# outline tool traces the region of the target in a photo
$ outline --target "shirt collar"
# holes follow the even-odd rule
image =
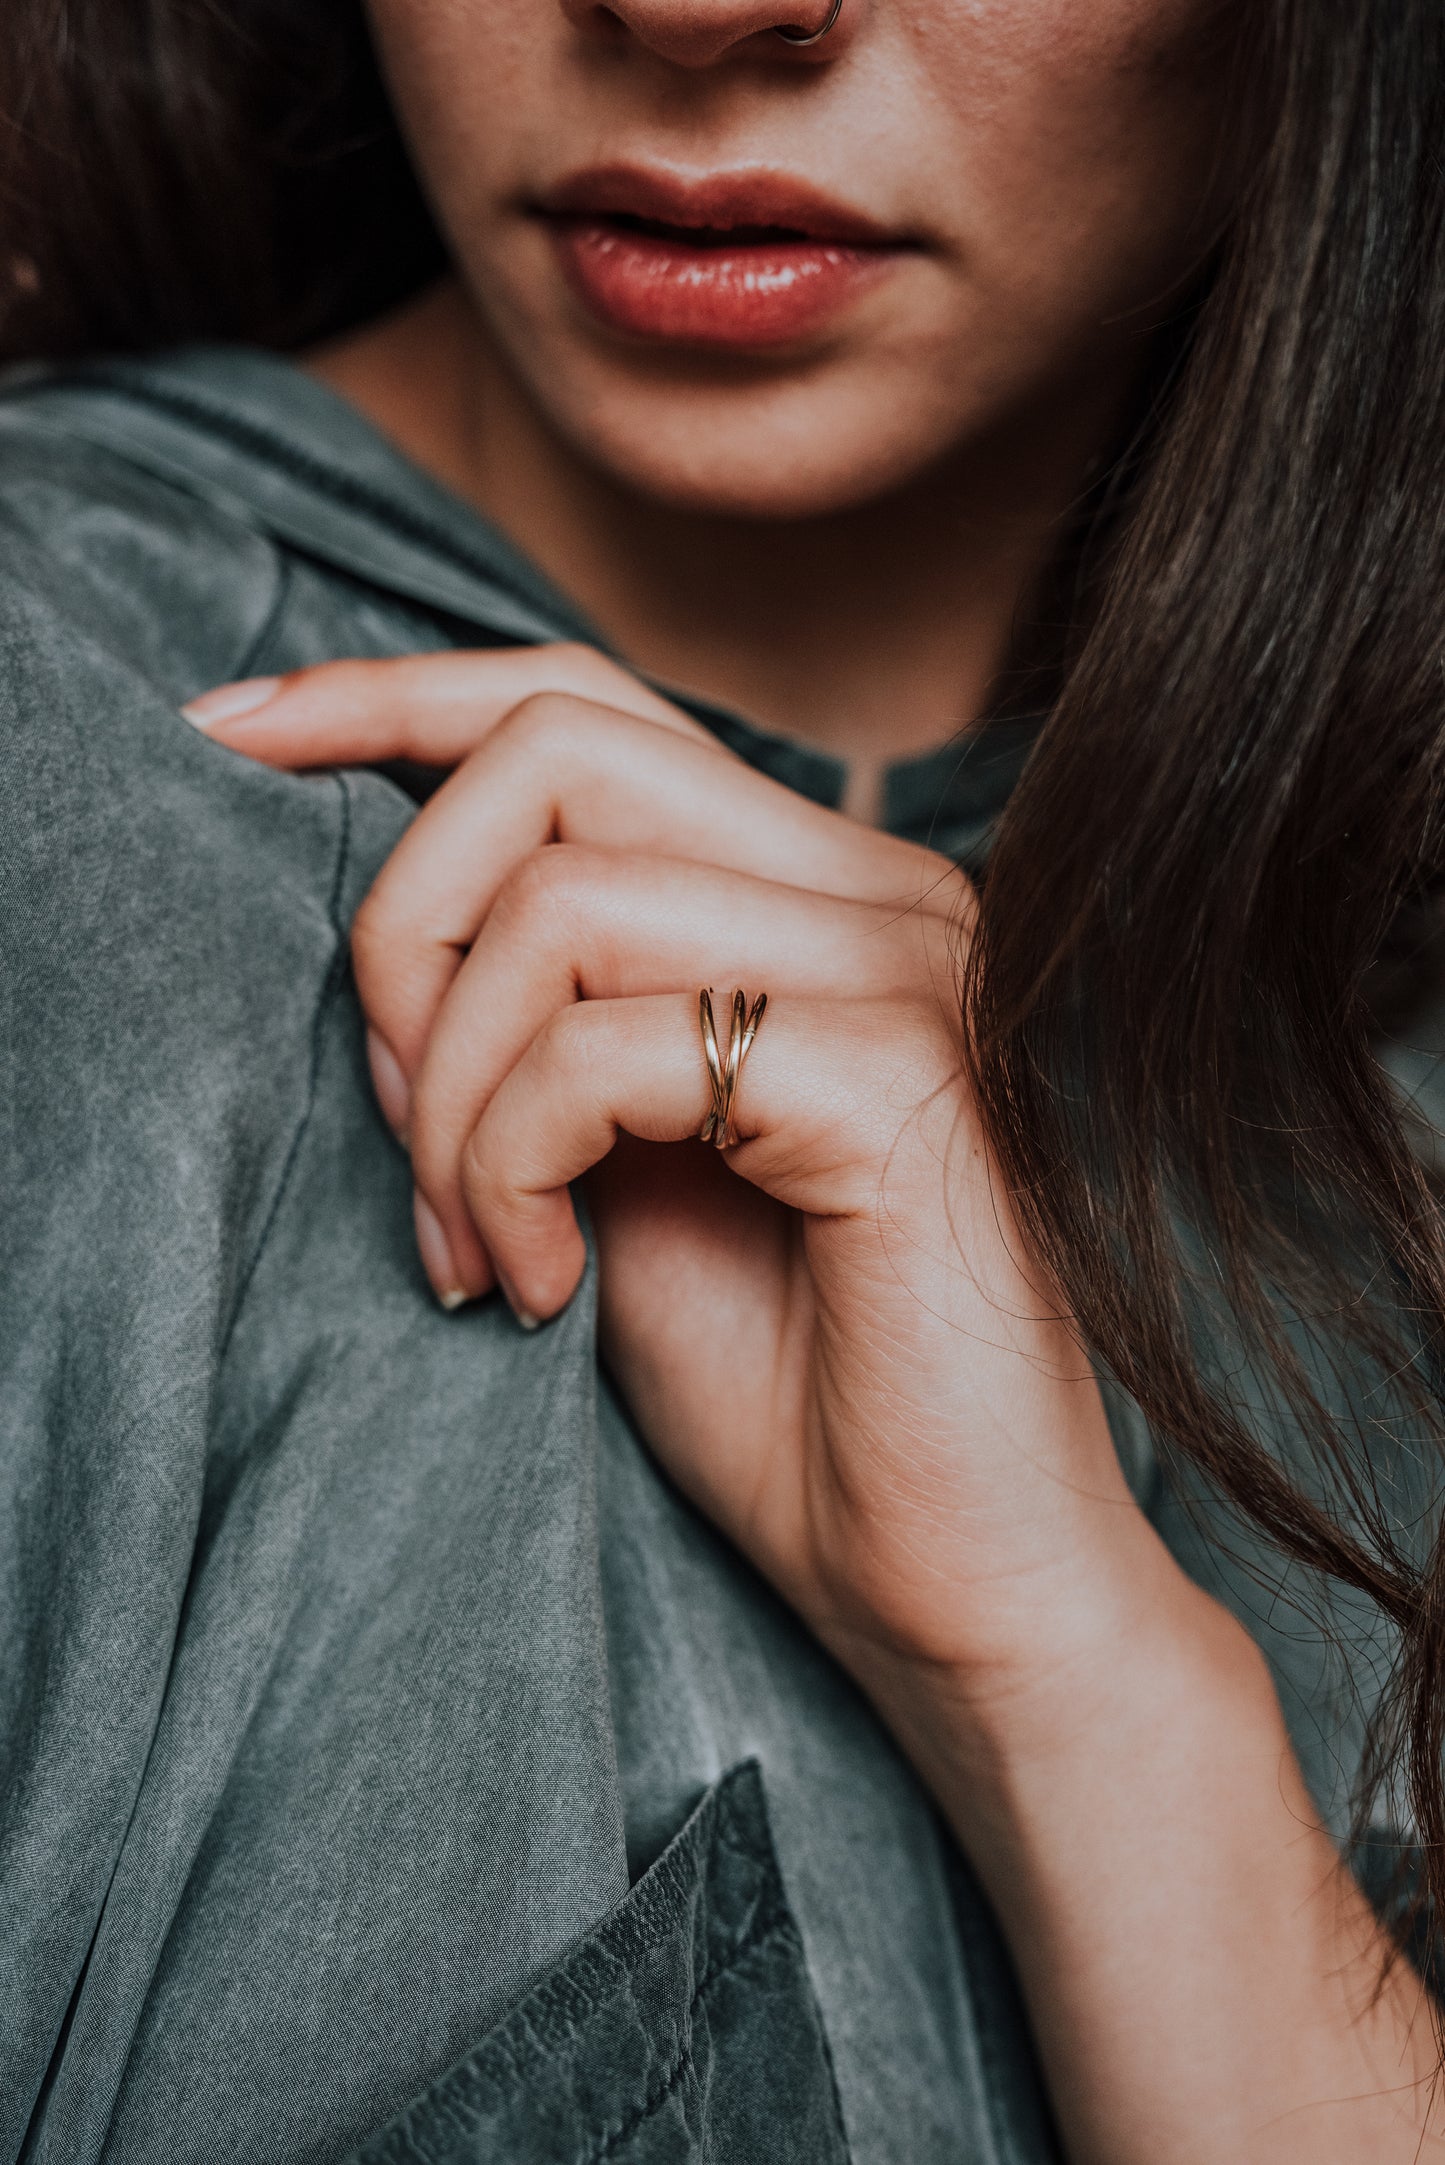
[[[57,403],[63,426],[194,492],[202,493],[291,548],[450,619],[455,632],[521,643],[579,640],[612,651],[581,610],[474,508],[420,470],[341,397],[281,356],[239,346],[191,346],[153,357],[92,362],[31,376],[13,388],[41,406]],[[990,720],[927,754],[889,765],[883,779],[883,818],[888,829],[981,868],[999,815],[1039,732],[1040,715]],[[822,805],[841,804],[848,776],[845,762],[672,687],[658,684],[750,764]]]

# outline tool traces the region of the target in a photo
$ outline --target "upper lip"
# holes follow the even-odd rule
[[[577,172],[538,199],[536,207],[547,215],[573,217],[629,216],[683,229],[782,229],[822,243],[871,246],[906,244],[907,237],[836,201],[811,184],[783,173],[756,168],[689,177],[659,169],[618,163]]]

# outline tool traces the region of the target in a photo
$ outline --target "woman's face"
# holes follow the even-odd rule
[[[1220,209],[1217,173],[1227,57],[1219,0],[845,0],[831,34],[810,48],[784,43],[774,25],[823,21],[827,0],[370,0],[378,41],[409,142],[493,346],[554,433],[632,488],[701,510],[793,518],[864,502],[987,442],[1024,445],[1063,410],[1105,418],[1138,367],[1148,335],[1209,242]]]

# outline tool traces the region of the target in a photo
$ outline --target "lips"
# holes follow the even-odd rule
[[[569,283],[594,316],[614,331],[645,340],[716,349],[759,350],[792,344],[821,329],[907,252],[910,242],[787,176],[756,172],[689,180],[641,168],[612,167],[578,175],[537,206],[550,231]]]

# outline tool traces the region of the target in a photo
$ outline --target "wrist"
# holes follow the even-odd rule
[[[1036,1626],[991,1643],[985,1656],[943,1660],[859,1634],[837,1650],[967,1839],[966,1821],[1025,1812],[1031,1789],[1074,1780],[1175,1739],[1182,1748],[1255,1701],[1275,1712],[1273,1686],[1263,1657],[1243,1626],[1184,1573],[1142,1516],[1116,1556],[1034,1603]]]

